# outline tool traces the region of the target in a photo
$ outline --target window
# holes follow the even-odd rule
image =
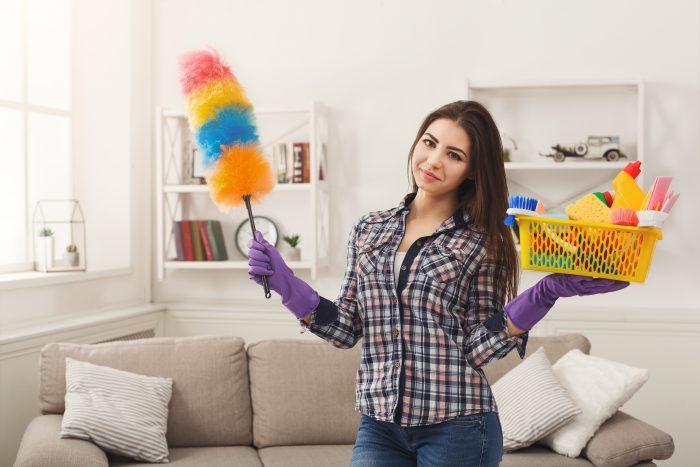
[[[71,0],[1,0],[0,5],[0,60],[3,64],[0,82],[0,220],[0,273],[32,269],[32,217],[34,206],[39,199],[71,198],[73,193],[71,142],[72,123],[71,102]]]

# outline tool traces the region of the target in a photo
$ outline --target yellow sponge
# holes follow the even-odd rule
[[[612,218],[611,211],[606,204],[602,203],[599,198],[593,194],[589,194],[578,200],[573,204],[568,205],[565,210],[570,219],[578,221],[601,223],[612,223]]]

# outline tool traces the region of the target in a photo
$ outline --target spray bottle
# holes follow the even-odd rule
[[[616,176],[612,183],[615,193],[611,209],[615,209],[621,207],[632,209],[636,211],[641,209],[645,194],[637,184],[635,180],[641,171],[641,161],[629,162],[624,169]]]

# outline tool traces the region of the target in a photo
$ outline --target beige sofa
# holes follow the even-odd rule
[[[239,337],[207,337],[159,338],[91,345],[73,344],[49,344],[41,351],[40,408],[43,414],[35,418],[27,427],[14,466],[84,466],[135,465],[139,463],[105,453],[90,441],[59,439],[65,389],[64,367],[67,357],[148,375],[172,377],[174,381],[167,431],[171,466],[242,466],[327,467],[348,465],[360,417],[354,410],[354,383],[360,348],[339,351],[323,341],[273,340],[250,344],[247,349]],[[579,459],[572,459],[559,455],[544,447],[533,447],[505,455],[501,465],[547,467],[655,465],[647,459],[667,459],[673,452],[673,441],[670,435],[619,411],[602,426]],[[528,355],[543,345],[552,363],[573,347],[588,353],[590,345],[585,336],[573,335],[529,339]],[[519,361],[514,352],[505,359],[492,363],[484,370],[492,383]]]

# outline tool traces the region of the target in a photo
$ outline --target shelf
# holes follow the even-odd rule
[[[551,88],[592,87],[626,87],[635,88],[641,84],[641,78],[619,78],[615,79],[598,79],[576,80],[558,80],[554,81],[536,80],[529,81],[525,80],[516,82],[512,81],[486,80],[468,80],[468,87],[475,90],[484,89],[492,90],[495,89],[526,89]]]
[[[209,186],[205,184],[200,185],[190,184],[184,184],[174,185],[164,185],[163,191],[167,193],[209,193]],[[273,190],[273,191],[309,191],[313,189],[312,183],[289,183],[287,184],[277,184]],[[317,182],[320,188],[327,188],[327,183],[324,181]]]
[[[253,114],[296,114],[307,113],[311,112],[311,108],[280,108],[263,107],[259,108],[253,108]],[[161,115],[166,118],[176,118],[187,119],[186,113],[182,112],[164,110]]]
[[[512,162],[504,163],[509,193],[534,197],[542,201],[546,209],[561,209],[583,195],[595,191],[611,191],[610,183],[617,172],[622,171],[628,163],[638,160],[644,164],[645,118],[644,80],[641,76],[626,76],[607,78],[591,76],[568,79],[550,79],[546,74],[532,79],[466,79],[466,100],[476,100],[487,108],[497,123],[506,149],[510,149]],[[626,156],[612,163],[604,159],[567,158],[561,163],[540,154],[551,154],[554,143],[566,146],[585,141],[590,135],[617,136],[621,139],[619,149]],[[644,191],[644,166],[636,182]]]
[[[214,269],[219,269],[246,270],[250,267],[247,261],[240,260],[236,261],[164,261],[164,269],[203,269],[207,270]],[[293,269],[311,269],[312,265],[310,261],[296,261],[294,262],[288,262],[289,267]]]
[[[257,117],[257,129],[261,137],[260,143],[263,150],[269,145],[281,142],[305,141],[309,143],[311,175],[316,174],[309,183],[276,184],[268,195],[274,198],[255,214],[264,213],[276,222],[282,233],[299,233],[304,240],[304,261],[289,263],[290,268],[309,271],[312,279],[316,279],[319,268],[328,266],[330,182],[318,178],[328,142],[328,126],[326,108],[316,101],[307,106],[256,108],[252,111]],[[191,180],[194,169],[191,152],[193,147],[192,136],[186,115],[182,109],[168,110],[159,107],[156,111],[156,181],[155,186],[157,223],[156,228],[156,268],[159,281],[165,280],[165,271],[178,269],[217,270],[233,270],[246,271],[249,267],[247,260],[215,261],[187,261],[177,260],[177,245],[172,233],[173,225],[180,219],[207,219],[213,216],[215,205],[206,199],[212,190],[208,184],[183,184],[182,181]],[[223,227],[224,238],[228,238],[231,233],[225,229],[235,227],[232,223]]]
[[[632,160],[627,160],[614,162],[600,161],[582,161],[570,160],[572,161],[556,162],[506,162],[505,165],[506,170],[593,170],[608,169],[616,171],[622,170]]]

